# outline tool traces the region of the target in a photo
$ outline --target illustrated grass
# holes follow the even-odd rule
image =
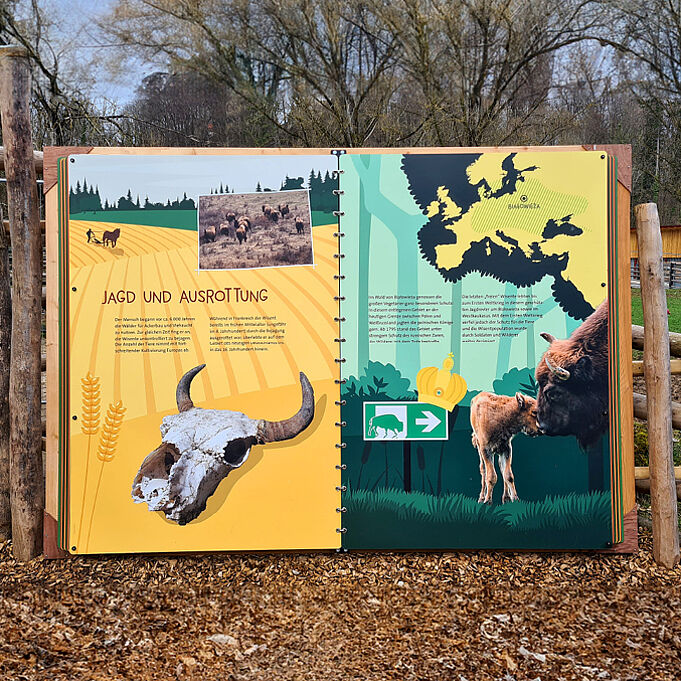
[[[492,506],[478,503],[477,499],[460,494],[438,496],[420,492],[406,492],[398,489],[384,488],[375,490],[349,490],[344,501],[347,511],[343,520],[347,530],[345,537],[348,546],[354,548],[392,548],[397,549],[420,548],[589,548],[604,547],[610,538],[603,533],[610,523],[610,496],[606,491],[551,497],[532,502],[520,501]]]
[[[70,219],[87,221],[154,226],[187,230],[197,230],[197,210],[152,210],[140,209],[127,211],[89,211],[70,215]]]

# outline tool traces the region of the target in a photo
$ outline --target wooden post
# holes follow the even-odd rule
[[[0,257],[0,434],[0,542],[11,538],[10,484],[9,466],[10,454],[10,445],[9,389],[10,377],[11,321],[12,317],[9,260],[9,248],[10,244],[9,235],[2,222],[2,212],[0,208]]]
[[[643,358],[647,397],[647,410],[651,501],[653,525],[653,550],[655,561],[670,568],[679,562],[679,540],[677,524],[677,510],[672,448],[671,379],[669,369],[670,353],[660,225],[656,203],[638,204],[634,210],[639,249],[645,340]]]
[[[12,519],[13,553],[18,560],[30,560],[41,553],[44,498],[41,431],[41,312],[42,256],[39,209],[29,107],[31,91],[31,73],[26,51],[19,46],[0,46],[0,110],[5,156],[10,230],[12,250],[12,318],[10,392],[10,492]]]

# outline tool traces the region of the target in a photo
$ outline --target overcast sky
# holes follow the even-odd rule
[[[102,37],[98,35],[96,21],[106,14],[114,3],[114,0],[46,0],[66,26],[83,28],[68,35],[69,46],[75,59],[80,59],[88,63],[99,54],[103,63],[111,57],[112,49],[102,45]],[[156,69],[151,65],[138,61],[130,61],[129,68],[119,77],[114,77],[104,67],[99,71],[94,90],[94,96],[108,102],[113,102],[120,106],[126,104],[133,96],[142,79]]]

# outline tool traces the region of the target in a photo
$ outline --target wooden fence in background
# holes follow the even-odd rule
[[[12,536],[14,556],[26,561],[41,553],[44,485],[42,452],[45,445],[45,422],[41,415],[41,372],[45,372],[45,358],[41,350],[41,331],[44,326],[45,284],[44,247],[45,222],[39,220],[36,176],[43,172],[43,156],[32,148],[28,110],[30,75],[27,57],[20,48],[0,48],[0,101],[5,148],[0,147],[0,171],[4,170],[7,178],[9,219],[0,223],[0,540]],[[638,273],[643,273],[642,290],[646,323],[645,348],[643,327],[633,326],[633,348],[644,350],[644,360],[633,362],[633,376],[646,376],[650,403],[643,394],[634,394],[634,416],[649,420],[650,466],[635,470],[636,490],[652,493],[655,559],[666,565],[674,565],[680,556],[676,529],[676,496],[681,494],[681,467],[674,469],[671,464],[671,427],[681,429],[681,403],[672,402],[669,392],[669,373],[681,373],[681,358],[681,349],[681,334],[668,334],[667,324],[662,257],[659,223],[654,203],[636,207],[638,241],[641,247],[636,264]],[[10,267],[13,271],[14,295],[10,297]]]

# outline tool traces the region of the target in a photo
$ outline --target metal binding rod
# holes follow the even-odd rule
[[[332,212],[333,214],[334,215],[338,217],[346,214],[344,213],[346,212],[338,210]]]

